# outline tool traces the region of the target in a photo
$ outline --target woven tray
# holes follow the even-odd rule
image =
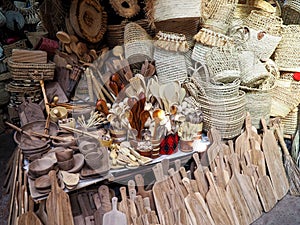
[[[25,80],[23,79],[30,80],[53,80],[55,68],[56,64],[50,61],[46,64],[28,63],[19,63],[13,62],[9,57],[8,61],[8,65],[13,79],[16,80]]]

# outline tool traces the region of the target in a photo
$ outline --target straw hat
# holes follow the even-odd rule
[[[102,38],[107,28],[107,15],[100,4],[96,1],[90,0],[74,0],[71,5],[70,10],[70,22],[72,27],[77,35],[85,39],[90,42],[95,43],[99,42]]]
[[[113,8],[117,14],[121,16],[126,18],[130,18],[138,14],[140,10],[140,6],[138,5],[138,1],[136,0],[110,0],[110,3]]]

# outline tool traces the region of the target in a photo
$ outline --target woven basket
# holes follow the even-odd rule
[[[212,47],[206,46],[200,43],[198,43],[196,42],[194,47],[193,50],[192,55],[192,59],[197,62],[201,62],[202,64],[206,64],[206,53],[210,51]]]
[[[158,79],[161,84],[168,83],[174,81],[179,81],[181,84],[187,77],[187,69],[185,55],[184,53],[167,51],[160,48],[155,48],[154,51],[154,57]]]
[[[15,49],[26,49],[27,47],[26,43],[26,39],[21,39],[23,40],[20,40],[12,44],[7,45],[3,45],[4,54],[7,58],[11,56],[12,54],[12,50]]]
[[[284,118],[282,118],[281,122],[283,125],[283,133],[287,135],[295,135],[296,131],[297,131],[298,119],[298,107],[296,107]]]
[[[244,20],[244,24],[249,27],[253,29],[263,31],[273,36],[280,36],[281,32],[281,28],[283,24],[283,22],[281,18],[271,13],[264,12],[262,11],[252,10],[249,16]]]
[[[250,27],[249,28],[249,38],[247,42],[245,44],[247,49],[253,51],[257,57],[258,56],[262,61],[267,61],[271,56],[274,52],[276,48],[281,40],[281,36],[275,36],[264,32],[263,28],[261,29],[257,29],[257,30]]]
[[[139,25],[136,23],[132,22],[130,23],[129,23],[125,26],[124,37],[125,52],[125,56],[128,60],[130,64],[140,62],[144,62],[147,58],[147,60],[151,60],[153,57],[153,46],[151,38],[148,34],[145,29],[144,29]]]
[[[299,24],[300,22],[300,2],[297,0],[288,0],[283,4],[282,11],[282,18],[284,22],[284,24],[288,25],[289,24]]]
[[[282,29],[282,39],[276,49],[274,56],[275,61],[282,71],[299,71],[300,69],[300,57],[299,53],[300,49],[300,25],[287,25],[289,26],[284,26]]]
[[[240,78],[240,69],[238,61],[238,57],[237,53],[234,48],[227,45],[228,46],[220,47],[213,47],[211,50],[207,52],[206,57],[206,63],[211,75],[211,79],[218,82],[228,83]]]
[[[166,20],[182,18],[198,18],[198,20],[201,16],[201,0],[188,0],[184,1],[176,0],[148,0],[146,4],[146,13],[149,20],[152,25],[155,22],[166,21]]]
[[[19,63],[13,62],[9,57],[8,62],[8,64],[11,75],[14,80],[43,80],[52,80],[54,76],[55,67],[55,63],[51,62],[47,63],[48,64],[34,63]]]
[[[197,42],[207,46],[216,47],[220,47],[233,41],[231,38],[225,35],[206,28],[201,28],[199,32],[194,36],[194,38]]]
[[[250,87],[256,87],[262,83],[263,81],[269,77],[269,73],[266,68],[264,64],[260,62],[258,58],[253,51],[241,51],[239,54],[239,60],[241,72],[241,84]]]

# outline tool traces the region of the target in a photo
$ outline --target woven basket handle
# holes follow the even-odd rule
[[[205,76],[205,80],[203,81],[209,82],[210,80],[210,78],[207,66],[206,65],[201,63],[202,62],[196,62],[194,66],[195,67],[188,67],[187,70],[190,77],[200,78],[202,81],[202,77],[200,77],[198,73],[200,69],[203,69],[204,71]]]
[[[27,74],[29,75],[31,79],[36,80],[43,80],[44,76],[44,74],[42,73],[40,73],[36,70],[33,72]]]
[[[231,27],[228,32],[228,36],[232,38],[236,46],[236,48],[240,47],[247,42],[250,38],[250,31],[248,27],[247,26],[243,26],[238,25]]]

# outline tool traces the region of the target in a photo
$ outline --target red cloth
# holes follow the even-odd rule
[[[179,137],[177,133],[175,134],[170,134],[165,137],[161,142],[160,147],[160,154],[163,155],[170,155],[176,152],[177,152],[178,148],[177,148],[179,140]]]
[[[293,76],[294,80],[299,81],[300,81],[300,72],[295,72]]]

